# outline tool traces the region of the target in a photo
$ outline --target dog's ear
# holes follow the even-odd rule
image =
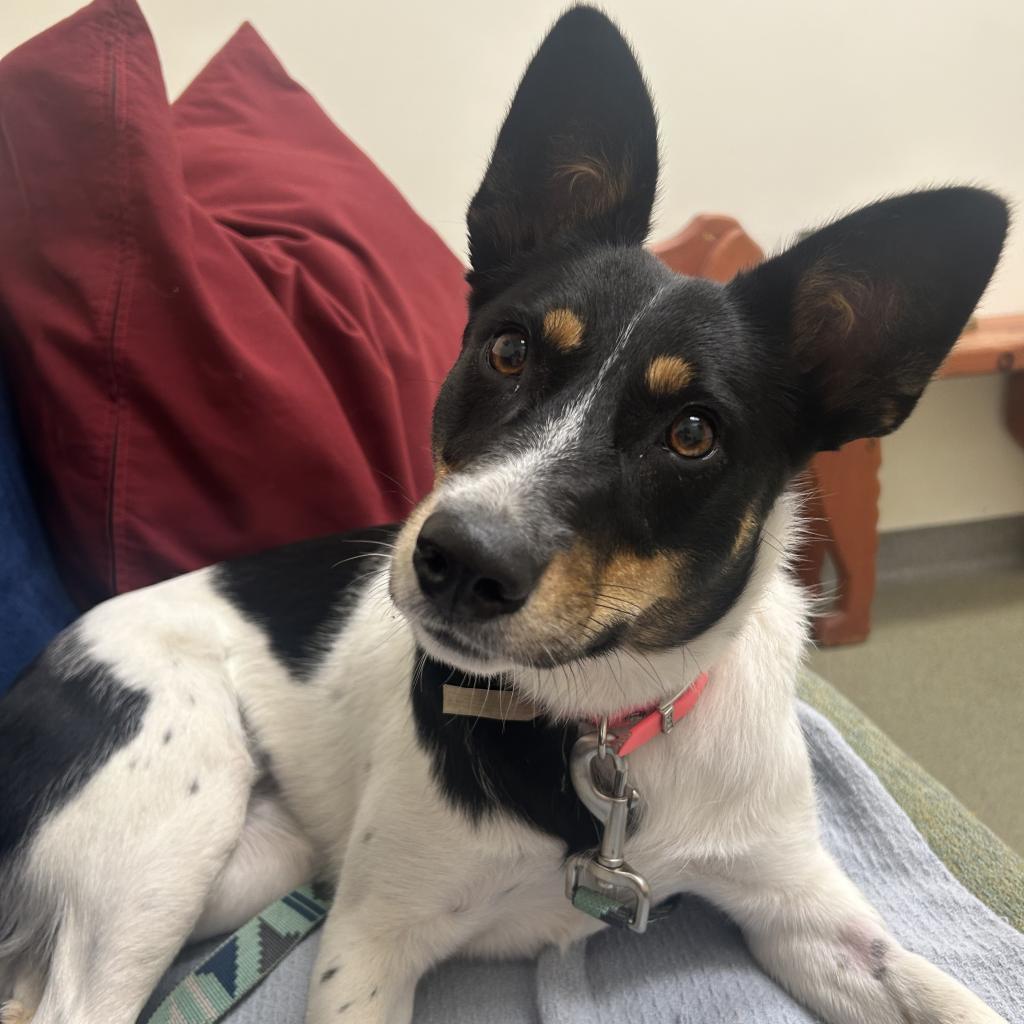
[[[538,50],[523,77],[500,133],[484,179],[468,210],[468,228],[471,270],[468,277],[477,299],[497,285],[517,258],[561,237],[575,235],[591,241],[641,244],[648,232],[657,179],[657,132],[654,111],[641,72],[628,44],[607,17],[591,7],[574,7],[560,18]]]
[[[915,193],[878,202],[809,235],[787,251],[733,280],[728,290],[740,300],[752,325],[764,334],[769,343],[786,347],[799,375],[804,417],[802,425],[810,450],[833,450],[851,439],[886,435],[902,423],[963,329],[996,267],[1008,224],[1007,206],[998,196],[984,190],[961,187]]]

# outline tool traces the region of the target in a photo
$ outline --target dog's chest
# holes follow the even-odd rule
[[[412,717],[419,743],[430,763],[431,775],[444,801],[475,823],[497,813],[561,841],[567,854],[577,854],[598,847],[606,826],[588,810],[572,782],[574,749],[586,728],[578,723],[556,723],[543,719],[524,722],[449,715],[443,711],[441,689],[446,685],[475,686],[479,681],[434,661],[418,659],[411,692]],[[702,801],[693,784],[683,725],[672,739],[659,736],[628,760],[628,788],[639,787],[639,796],[625,831],[628,848],[644,850],[649,858],[657,857],[658,871],[671,856],[688,854],[688,818]],[[596,772],[593,790],[609,793],[614,786],[609,770]]]
[[[573,856],[587,860],[596,856],[606,824],[590,814],[574,790],[570,768],[579,727],[421,717],[417,723],[441,804],[467,827],[462,864],[478,858],[488,861],[483,886],[474,886],[469,901],[485,921],[469,949],[482,955],[530,955],[546,944],[565,944],[587,936],[604,925],[575,907],[566,895],[568,863]],[[687,859],[697,851],[688,840],[685,817],[672,813],[682,787],[666,750],[642,760],[647,793],[640,796],[625,835],[623,852],[630,867],[646,879],[655,905],[688,887]],[[432,687],[429,672],[414,688],[415,715],[429,716]],[[486,841],[495,829],[506,834],[502,840]],[[603,772],[594,785],[608,789]]]
[[[500,816],[481,826],[470,826],[462,835],[458,856],[461,870],[474,879],[452,900],[454,912],[479,916],[479,926],[467,951],[477,956],[532,956],[548,945],[565,946],[603,929],[607,925],[575,908],[566,895],[566,846],[543,835],[534,827],[508,816]],[[634,834],[627,839],[624,852],[628,864],[648,881],[655,907],[689,886],[690,874],[686,864],[686,850],[679,833],[673,834],[660,824],[640,821]],[[588,857],[596,847],[583,852]]]

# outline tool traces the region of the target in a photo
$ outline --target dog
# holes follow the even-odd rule
[[[673,274],[645,249],[658,176],[657,128],[651,100],[631,48],[604,14],[580,6],[559,19],[526,70],[468,213],[470,310],[461,352],[439,395],[432,434],[437,486],[402,525],[309,541],[197,571],[96,606],[54,641],[0,704],[0,990],[3,1024],[130,1024],[184,942],[230,931],[295,885],[317,876],[337,887],[310,988],[307,1023],[408,1024],[419,976],[456,950],[492,957],[534,955],[547,944],[570,944],[614,922],[640,929],[644,914],[682,891],[703,895],[735,919],[762,968],[828,1024],[981,1024],[1002,1019],[952,978],[900,945],[819,843],[811,772],[793,701],[810,608],[788,565],[801,532],[794,479],[816,452],[892,431],[904,420],[969,318],[998,261],[1007,226],[1007,206],[989,191],[959,186],[889,198],[833,222],[724,286]],[[585,914],[584,889],[606,900]]]

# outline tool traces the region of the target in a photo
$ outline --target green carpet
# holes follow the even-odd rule
[[[865,644],[814,651],[810,666],[831,682],[912,757],[956,795],[971,811],[1017,851],[1024,854],[1024,569],[1003,570],[882,582],[876,595],[872,635]]]

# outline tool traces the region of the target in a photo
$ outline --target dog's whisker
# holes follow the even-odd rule
[[[331,569],[336,569],[351,562],[363,559],[370,559],[375,558],[390,561],[391,555],[377,552],[365,552],[336,562],[331,565]]]
[[[645,599],[647,604],[650,604],[657,600],[657,596],[642,588],[636,587],[630,585],[605,582],[601,584],[600,591],[605,592],[609,590],[622,590],[634,593]],[[605,596],[611,596],[606,594]]]
[[[369,467],[376,473],[392,483],[399,489],[399,493],[413,506],[417,504],[417,499],[410,495],[403,484],[391,475],[376,467]]]

